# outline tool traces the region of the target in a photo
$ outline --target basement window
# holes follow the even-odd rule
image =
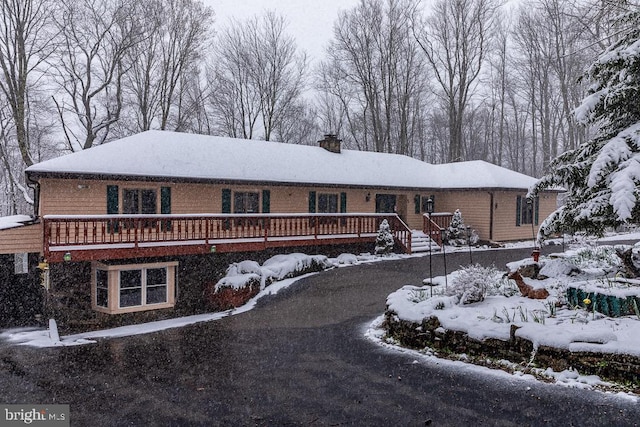
[[[92,278],[92,305],[94,310],[111,314],[150,310],[173,307],[175,302],[175,278],[177,262],[122,265],[106,265],[94,262]]]

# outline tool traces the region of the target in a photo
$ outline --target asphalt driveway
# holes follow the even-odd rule
[[[365,327],[384,310],[386,295],[405,284],[419,284],[429,271],[429,256],[336,269],[309,277],[276,295],[262,300],[254,310],[218,321],[141,336],[105,340],[91,346],[39,349],[3,345],[0,349],[0,401],[7,403],[70,403],[72,425],[237,425],[241,426],[326,425],[386,426],[441,425],[469,426],[576,425],[636,425],[640,420],[640,407],[631,401],[598,393],[519,380],[497,374],[478,373],[477,369],[437,364],[378,346],[363,337]],[[529,255],[530,249],[475,252],[472,261],[500,266]],[[468,253],[447,254],[449,268],[469,263]],[[433,274],[443,274],[442,256],[433,256]]]

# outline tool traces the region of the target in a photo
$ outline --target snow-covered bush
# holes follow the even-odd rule
[[[385,219],[381,222],[376,239],[375,246],[375,254],[386,254],[390,253],[393,249],[394,245],[394,238],[389,225],[388,221]]]
[[[496,286],[504,274],[493,267],[484,267],[478,264],[467,266],[457,271],[455,275],[451,275],[451,280],[445,293],[447,296],[457,296],[459,304],[469,304],[482,301],[488,293],[493,294],[502,294],[501,290],[502,286]]]
[[[573,265],[582,270],[588,270],[596,268],[601,269],[605,272],[610,271],[616,271],[620,265],[620,259],[616,254],[616,248],[613,246],[598,246],[596,247],[586,247],[573,251],[566,251],[564,259],[568,262]]]
[[[277,255],[264,262],[261,270],[263,275],[278,280],[294,277],[312,272],[319,272],[333,267],[333,265],[325,255],[314,255],[312,256],[300,253],[294,253],[286,255]]]
[[[261,273],[261,268],[258,262],[250,260],[246,260],[238,263],[234,263],[230,264],[226,271],[226,275],[228,277],[252,273],[260,275]]]
[[[340,255],[336,258],[335,262],[340,265],[353,265],[358,263],[358,259],[356,255],[348,253],[344,253]]]
[[[232,264],[227,268],[226,276],[219,281],[215,286],[215,291],[217,292],[224,288],[241,289],[259,284],[261,290],[275,281],[294,277],[308,273],[322,271],[333,267],[333,265],[326,256],[320,255],[314,255],[312,256],[300,253],[295,253],[284,255],[277,255],[264,262],[261,267],[256,261],[248,260]]]
[[[261,283],[261,276],[252,272],[247,274],[237,274],[230,276],[226,276],[217,282],[214,288],[214,292],[219,292],[225,289],[230,289],[237,290],[246,288],[254,286],[259,286]]]

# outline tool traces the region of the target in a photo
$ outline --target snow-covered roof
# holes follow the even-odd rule
[[[25,215],[11,215],[13,216],[0,217],[0,230],[18,227],[28,224],[34,220],[32,217]]]
[[[474,161],[440,165],[435,165],[402,155],[349,150],[333,153],[320,147],[162,131],[147,131],[86,150],[70,154],[36,164],[27,169],[28,174],[45,175],[76,175],[182,179],[189,180],[254,181],[287,184],[308,184],[377,187],[445,189],[452,188],[492,188],[527,189],[536,182],[535,178],[482,161]]]

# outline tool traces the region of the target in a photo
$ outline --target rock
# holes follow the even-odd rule
[[[540,272],[540,265],[536,262],[531,262],[533,263],[524,264],[518,268],[517,272],[523,277],[525,277],[535,279],[538,277],[538,273]]]
[[[549,259],[542,267],[538,273],[537,279],[542,280],[552,277],[573,276],[578,274],[582,271],[577,267],[564,259]]]

